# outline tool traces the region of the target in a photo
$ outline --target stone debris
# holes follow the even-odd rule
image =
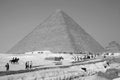
[[[105,67],[102,65],[106,63],[104,62],[100,62],[95,64],[85,65],[74,66],[67,68],[63,68],[53,69],[38,71],[26,73],[24,73],[20,75],[21,74],[17,75],[11,76],[4,78],[4,80],[89,80],[87,78],[89,77],[87,76],[92,76],[97,74],[97,72],[101,71],[96,69],[99,69],[98,66],[102,66],[99,68],[103,68],[101,70]],[[86,71],[85,71],[80,68],[84,68],[82,67],[86,68]],[[100,80],[101,79],[97,79],[95,80]],[[103,80],[107,80],[109,79],[105,79]],[[101,77],[96,77],[99,78]],[[92,79],[94,80],[96,79]],[[92,67],[89,67],[90,66]],[[0,79],[1,80],[1,77]]]

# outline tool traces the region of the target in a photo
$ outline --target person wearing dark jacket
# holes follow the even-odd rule
[[[6,71],[9,71],[9,63],[8,63],[4,66],[6,67]]]

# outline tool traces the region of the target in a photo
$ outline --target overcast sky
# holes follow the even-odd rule
[[[0,0],[0,52],[5,52],[15,45],[15,44],[23,38],[29,33],[38,25],[42,22],[50,15],[58,9],[60,9],[67,13],[70,16],[88,33],[94,38],[103,46],[107,46],[109,42],[114,41],[114,40],[120,43],[120,0]]]

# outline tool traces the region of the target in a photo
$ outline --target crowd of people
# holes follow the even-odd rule
[[[84,55],[79,55],[81,56],[77,55],[72,57],[72,58],[74,61],[75,62],[83,61],[93,59],[94,59],[98,56],[95,54],[82,54]]]

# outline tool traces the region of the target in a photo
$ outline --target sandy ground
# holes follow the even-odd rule
[[[5,66],[7,62],[8,63],[10,64],[10,70],[20,70],[25,69],[25,62],[28,61],[32,61],[34,67],[35,66],[41,66],[39,65],[47,66],[51,66],[55,65],[54,62],[55,61],[45,60],[46,57],[60,56],[63,56],[64,58],[63,62],[62,60],[63,65],[65,65],[70,64],[72,56],[71,55],[67,55],[59,54],[60,55],[56,54],[58,55],[54,54],[20,54],[18,55],[14,54],[16,55],[12,54],[0,54],[0,71],[5,71],[6,70]],[[14,57],[16,57],[20,59],[19,62],[19,64],[13,64],[9,63],[9,59],[10,60]]]
[[[59,78],[63,79],[69,77],[70,79],[71,75],[73,77],[77,76],[77,77],[79,76],[80,78],[76,78],[76,80],[88,80],[89,78],[87,77],[92,76],[96,74],[96,72],[102,71],[101,72],[105,73],[107,69],[113,68],[120,69],[120,65],[117,61],[117,63],[113,63],[109,66],[106,68],[104,68],[105,61],[101,61],[100,59],[96,59],[94,60],[87,61],[85,62],[77,63],[73,66],[68,68],[57,68],[53,69],[41,70],[30,72],[20,74],[8,75],[4,76],[0,76],[0,80],[42,80],[43,76],[45,79],[46,80],[59,80],[57,79],[61,80]],[[9,62],[10,59],[12,59],[12,57],[16,57],[20,58],[19,64],[10,64],[10,71],[23,70],[25,70],[25,62],[27,61],[31,61],[33,62],[33,66],[39,66],[36,68],[51,67],[56,67],[56,64],[55,66],[54,61],[51,61],[45,60],[45,57],[56,56],[63,56],[64,58],[65,59],[61,62],[63,62],[63,66],[67,65],[71,65],[72,59],[72,55],[66,54],[68,55],[62,54],[43,54],[45,55],[41,54],[27,54],[23,55],[23,54],[18,55],[10,54],[0,54],[0,71],[5,71],[5,67],[4,67],[7,62]],[[87,68],[87,72],[86,72],[80,69],[82,68],[84,68],[82,67]],[[80,77],[84,75],[85,79]],[[58,64],[57,66],[59,66]],[[91,78],[90,80],[92,80]]]

